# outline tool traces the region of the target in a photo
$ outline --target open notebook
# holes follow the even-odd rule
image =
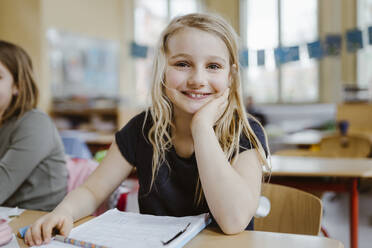
[[[160,216],[137,214],[139,213],[122,212],[116,209],[112,209],[97,217],[73,229],[68,237],[108,247],[119,247],[146,248],[150,247],[155,248],[175,248],[182,247],[210,223],[210,219],[208,214],[203,214],[195,216],[179,217]],[[38,247],[76,247],[72,245],[53,240],[47,245]],[[165,242],[171,240],[168,244],[164,245],[161,241]],[[178,234],[185,229],[186,229],[182,234]]]

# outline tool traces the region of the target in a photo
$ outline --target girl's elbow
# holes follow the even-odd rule
[[[237,227],[235,226],[236,227],[223,228],[221,227],[222,232],[227,235],[235,235],[240,233],[244,231],[244,228]]]
[[[224,223],[220,225],[220,227],[223,233],[227,235],[233,235],[238,234],[244,231],[248,225],[251,218],[249,218],[249,221],[246,221],[246,218],[232,218],[232,219],[227,221]]]

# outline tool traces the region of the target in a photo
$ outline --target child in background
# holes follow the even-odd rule
[[[242,102],[239,72],[237,36],[232,28],[221,18],[206,14],[190,14],[173,19],[163,32],[160,39],[155,57],[152,87],[152,104],[148,110],[136,116],[122,129],[116,133],[116,137],[107,154],[98,168],[81,187],[70,193],[55,210],[36,221],[26,233],[25,242],[30,245],[39,244],[50,241],[53,228],[57,228],[62,235],[68,235],[75,221],[92,213],[95,209],[129,174],[134,166],[136,168],[140,186],[138,199],[140,212],[144,214],[179,216],[194,215],[210,212],[223,232],[227,234],[234,234],[253,227],[252,219],[258,206],[262,176],[262,166],[267,164],[267,157],[266,137],[260,124],[247,116]]]
[[[48,116],[36,109],[38,97],[38,91],[33,74],[31,60],[25,51],[18,46],[5,41],[0,41],[0,202],[1,206],[50,211],[59,204],[67,193],[67,170],[65,164],[63,146],[56,128]]]

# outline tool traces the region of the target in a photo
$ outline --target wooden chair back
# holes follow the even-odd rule
[[[286,156],[293,156],[310,157],[314,157],[321,156],[320,153],[320,151],[315,151],[308,149],[286,149],[284,150],[279,150],[274,153],[275,155]]]
[[[370,103],[348,103],[344,104],[339,104],[337,107],[336,119],[337,121],[346,120],[349,122],[349,132],[357,131],[370,130],[372,129],[372,118],[370,118],[372,111],[372,104]]]
[[[270,201],[271,205],[270,213],[264,218],[255,218],[254,229],[260,231],[265,231],[285,233],[299,234],[318,235],[321,226],[322,210],[322,204],[320,199],[309,193],[293,188],[285,186],[273,184],[262,184],[262,195],[267,197]]]
[[[341,136],[341,135],[326,137],[321,140],[320,146],[320,150],[321,156],[326,157],[352,158],[363,158],[368,157],[371,151],[371,142],[368,138],[360,136],[352,135]]]
[[[322,138],[322,139],[319,145],[319,150],[301,149],[294,149],[280,150],[274,153],[275,155],[288,156],[317,157],[344,158],[364,158],[368,157],[371,153],[372,144],[369,138],[361,135],[348,135],[344,136],[340,135],[335,135]]]

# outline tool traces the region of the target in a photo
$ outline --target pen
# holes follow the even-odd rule
[[[54,238],[54,240],[70,244],[81,247],[90,248],[107,248],[109,247],[94,244],[89,242],[82,241],[70,238],[65,237],[60,235],[56,235]]]
[[[168,244],[178,237],[187,230],[187,229],[190,225],[191,223],[189,222],[185,228],[179,232],[177,234],[167,241],[161,241],[163,245],[167,245]]]
[[[18,230],[17,236],[22,239],[24,238],[27,231],[30,226],[26,226],[24,227],[23,227],[19,229]]]

